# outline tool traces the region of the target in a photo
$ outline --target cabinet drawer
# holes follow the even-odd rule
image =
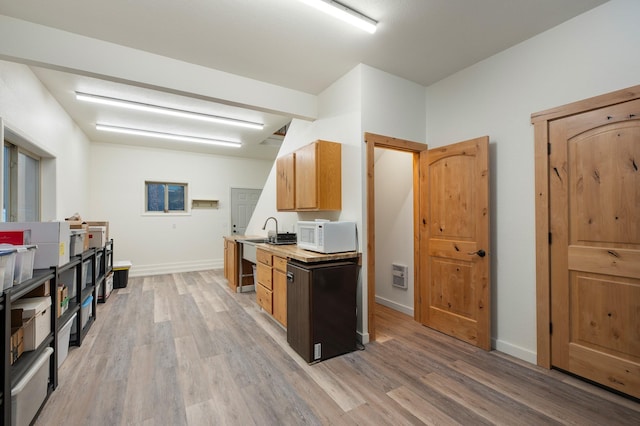
[[[256,290],[256,297],[258,305],[262,307],[265,311],[272,315],[273,312],[272,291],[259,284],[258,283]]]
[[[272,266],[272,254],[269,252],[261,249],[257,249],[256,256],[258,263],[262,263],[269,266]]]
[[[287,267],[287,259],[276,256],[273,256],[273,268],[275,269],[286,273]]]
[[[272,271],[271,267],[266,265],[262,263],[257,263],[257,279],[258,283],[270,290],[272,290]]]

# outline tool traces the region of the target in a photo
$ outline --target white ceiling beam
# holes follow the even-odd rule
[[[248,78],[103,41],[0,15],[0,45],[0,59],[38,66],[145,87],[251,109],[308,120],[317,119],[317,96]]]

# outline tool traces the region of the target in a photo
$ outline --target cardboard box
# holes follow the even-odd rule
[[[11,309],[11,327],[10,350],[9,349],[11,365],[13,364],[25,350],[24,339],[24,329],[31,327],[34,318],[23,319],[23,308]]]
[[[69,300],[68,293],[68,289],[66,285],[58,285],[57,290],[57,296],[56,294],[57,300],[57,317],[59,317],[65,312],[68,307]]]
[[[106,228],[106,241],[110,240],[109,223],[108,221],[86,221],[86,222],[89,227],[94,226],[102,226]]]
[[[11,331],[10,346],[10,364],[14,364],[17,359],[23,354],[24,350],[24,329],[21,327],[12,327]]]
[[[26,321],[23,326],[24,330],[24,351],[36,350],[38,347],[51,332],[51,315],[49,310],[51,307],[51,297],[37,297],[35,298],[23,298],[15,302],[13,305],[16,309],[22,308],[22,318],[23,322],[30,318],[34,319],[27,326]],[[12,319],[13,317],[13,308],[12,310]]]
[[[70,226],[68,222],[62,221],[56,222],[0,222],[0,231],[13,230],[30,230],[31,236],[31,244],[37,244],[38,248],[35,255],[34,264],[34,269],[47,269],[53,266],[61,266],[70,262],[68,246],[70,239]]]
[[[50,296],[51,295],[50,284],[50,280],[48,280],[42,284],[31,291],[24,296],[25,298],[40,297]]]
[[[88,235],[89,237],[89,247],[102,248],[106,245],[107,238],[106,235],[106,226],[90,226]]]

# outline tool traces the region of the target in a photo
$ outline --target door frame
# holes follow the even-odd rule
[[[374,168],[376,147],[411,153],[413,157],[413,199],[414,221],[413,231],[414,251],[414,318],[417,322],[421,316],[420,267],[419,213],[420,199],[419,183],[421,168],[420,153],[429,149],[427,144],[421,143],[365,132],[364,139],[366,146],[367,195],[366,204],[367,226],[367,289],[368,325],[369,341],[375,341],[376,334],[375,315],[375,172]]]
[[[536,259],[536,311],[537,341],[537,364],[542,367],[551,368],[551,295],[550,237],[549,168],[549,125],[551,121],[577,114],[634,100],[640,99],[640,84],[629,88],[616,91],[535,113],[531,115],[531,122],[534,128],[535,185]]]

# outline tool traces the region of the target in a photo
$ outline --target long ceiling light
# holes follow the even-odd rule
[[[216,145],[238,148],[242,146],[242,144],[238,142],[192,136],[162,132],[139,129],[116,126],[101,124],[97,123],[95,128],[98,130],[126,134],[151,137],[165,139],[176,140],[188,142]]]
[[[372,34],[376,32],[376,28],[377,22],[374,20],[338,2],[331,0],[299,0],[302,2],[334,17],[344,21]]]
[[[264,125],[261,123],[231,118],[188,111],[172,108],[132,101],[80,92],[75,92],[76,99],[95,103],[148,112],[198,120],[262,130]]]

